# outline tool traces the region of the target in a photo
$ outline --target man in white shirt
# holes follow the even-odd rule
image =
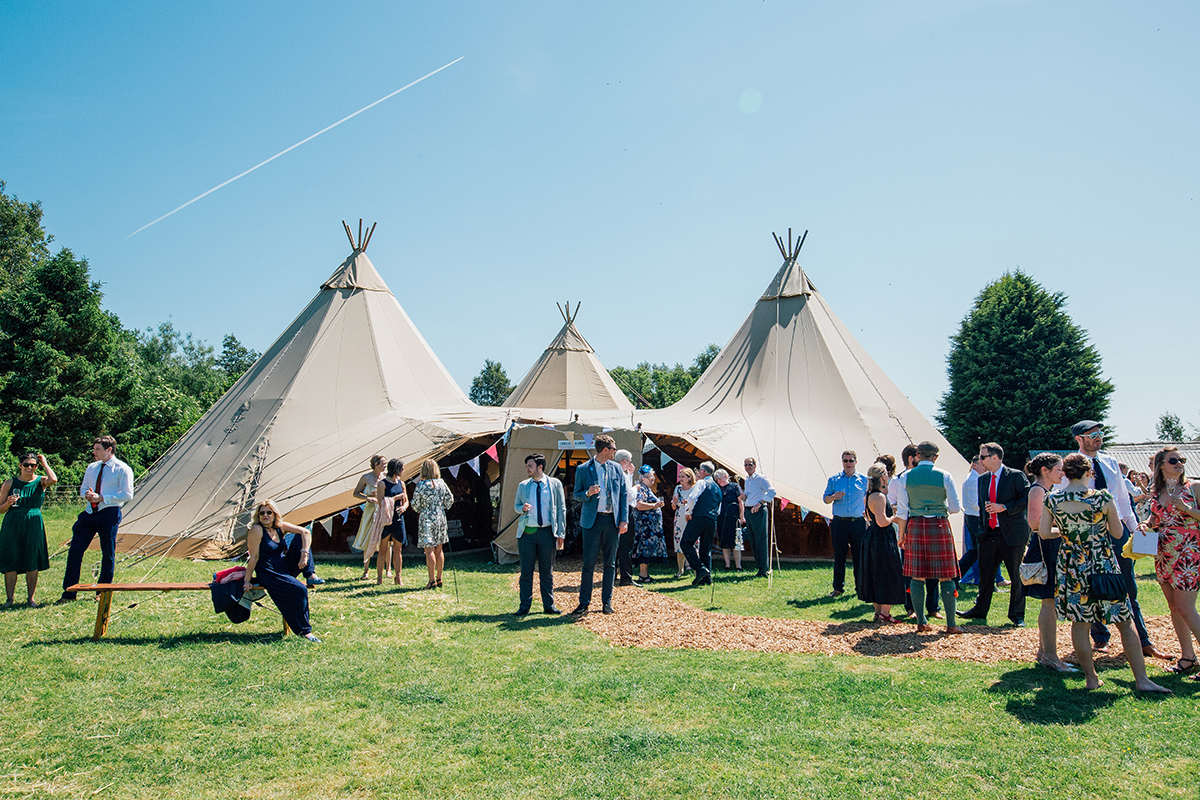
[[[752,457],[747,457],[744,461],[744,467],[746,471],[744,507],[745,515],[741,522],[749,525],[753,552],[757,567],[756,577],[767,577],[771,572],[770,545],[768,531],[768,515],[776,494],[769,481],[757,469],[756,460]]]
[[[561,610],[554,603],[552,569],[556,551],[562,550],[566,528],[565,492],[561,483],[557,478],[544,474],[546,460],[543,454],[535,453],[526,457],[525,466],[529,477],[518,485],[513,509],[522,516],[517,520],[517,537],[520,565],[518,617],[529,613],[532,602],[532,585],[535,562],[538,568],[540,591],[544,613],[561,614]]]
[[[80,488],[80,494],[86,502],[74,525],[63,581],[63,593],[58,603],[74,601],[77,593],[68,591],[68,587],[78,584],[83,557],[94,538],[99,534],[102,557],[99,583],[112,583],[115,570],[115,542],[122,514],[121,507],[133,498],[134,475],[130,467],[114,456],[116,443],[113,437],[105,435],[94,439],[93,454],[96,460],[87,467]]]
[[[1138,521],[1133,512],[1129,494],[1115,458],[1101,451],[1104,434],[1100,423],[1093,420],[1083,420],[1073,425],[1070,430],[1079,447],[1079,452],[1093,461],[1093,475],[1089,482],[1092,488],[1107,489],[1113,496],[1124,530],[1123,538],[1114,545],[1125,581],[1133,614],[1134,623],[1142,645],[1144,655],[1164,659],[1171,657],[1156,648],[1149,637],[1138,602],[1138,588],[1133,572],[1133,561],[1120,555],[1133,530],[1137,529]],[[1103,623],[1093,623],[1091,633],[1096,649],[1102,650],[1107,648],[1111,633]]]

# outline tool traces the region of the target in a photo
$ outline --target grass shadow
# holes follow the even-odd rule
[[[525,616],[519,617],[512,613],[492,614],[452,614],[442,617],[442,621],[457,624],[467,624],[480,623],[494,625],[505,631],[517,631],[574,624],[577,620],[569,614],[554,615],[542,614],[532,612]]]
[[[1071,675],[1051,671],[1035,666],[1023,666],[1002,674],[996,682],[986,689],[988,693],[1006,698],[1005,711],[1021,722],[1036,725],[1084,725],[1094,719],[1099,712],[1113,705],[1118,697],[1112,690],[1113,685],[1121,682],[1109,680],[1099,690],[1089,691],[1082,688],[1082,673]]]
[[[38,647],[48,645],[123,645],[150,646],[159,649],[170,649],[181,646],[195,644],[257,644],[286,638],[279,629],[267,632],[198,632],[173,636],[107,636],[99,640],[94,640],[90,635],[61,639],[47,639],[30,641],[23,644],[21,648]]]
[[[790,606],[799,609],[805,609],[817,606],[834,604],[841,602],[841,598],[824,595],[819,597],[802,600],[793,599],[786,602]]]

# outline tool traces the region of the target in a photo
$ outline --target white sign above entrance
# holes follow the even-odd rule
[[[583,434],[583,440],[572,439],[562,440],[558,440],[558,449],[563,450],[588,449],[593,449],[594,445],[594,434]]]

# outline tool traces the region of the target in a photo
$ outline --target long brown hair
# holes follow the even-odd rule
[[[1168,455],[1173,452],[1177,454],[1179,453],[1178,447],[1169,446],[1163,448],[1155,454],[1153,464],[1154,464],[1153,493],[1157,495],[1166,488],[1166,479],[1162,471],[1162,467]],[[1180,479],[1181,483],[1186,482],[1186,469]]]

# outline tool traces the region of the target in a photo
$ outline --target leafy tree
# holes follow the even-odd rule
[[[512,392],[513,387],[510,383],[505,371],[500,363],[485,359],[485,365],[479,374],[473,379],[470,389],[469,396],[472,402],[482,406],[500,406]]]
[[[261,354],[242,345],[235,335],[229,333],[223,338],[221,355],[216,359],[216,366],[224,372],[229,381],[230,386],[238,380],[244,372],[248,369],[257,361]]]
[[[22,203],[15,197],[4,194],[5,183],[0,180],[0,297],[20,286],[34,264],[49,257],[49,245],[53,238],[45,232],[41,225],[42,210],[40,202]]]
[[[1063,310],[1066,300],[1064,293],[1051,293],[1019,269],[984,287],[951,342],[948,364],[949,389],[943,397],[937,419],[950,443],[963,454],[975,453],[980,443],[993,440],[1004,446],[1008,465],[1020,468],[1031,450],[1074,448],[1068,426],[1081,419],[1105,419],[1114,385],[1101,376],[1101,358],[1085,333]]]
[[[133,376],[123,366],[118,354],[122,331],[118,319],[102,310],[100,284],[90,281],[87,262],[65,248],[31,267],[23,284],[0,301],[0,369],[4,370],[0,399],[0,421],[9,425],[17,446],[63,455],[66,462],[90,456],[89,442],[96,434],[111,431],[133,389]]]
[[[714,344],[709,344],[688,367],[678,363],[672,366],[642,362],[632,369],[618,366],[610,370],[610,374],[626,395],[636,406],[658,408],[664,408],[673,404],[683,397],[719,353],[721,349]]]
[[[1186,436],[1181,418],[1177,415],[1173,413],[1168,412],[1161,415],[1156,426],[1156,434],[1159,440],[1177,442],[1186,440]]]

